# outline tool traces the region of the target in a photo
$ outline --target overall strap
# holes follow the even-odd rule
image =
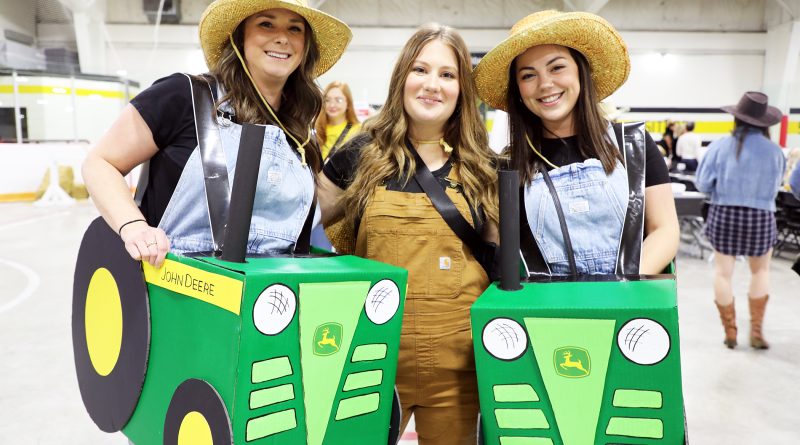
[[[185,74],[190,81],[197,139],[203,168],[209,219],[215,252],[220,252],[225,235],[230,204],[230,190],[226,160],[216,120],[216,114],[211,84],[205,79]]]
[[[623,155],[628,179],[629,190],[627,208],[621,235],[616,268],[616,274],[639,274],[641,252],[644,229],[644,202],[646,151],[646,136],[644,122],[613,125],[618,146]]]
[[[559,221],[561,230],[565,245],[567,258],[569,263],[571,275],[577,275],[577,268],[573,249],[566,221],[561,203],[554,185],[546,168],[543,167],[541,171],[544,179],[554,203]]]
[[[479,261],[487,255],[493,254],[492,249],[482,238],[475,228],[468,222],[458,210],[453,202],[430,171],[415,149],[407,143],[409,150],[415,157],[416,167],[414,178],[431,201],[433,206],[440,214],[445,222],[458,237],[469,247],[473,254]]]
[[[538,246],[528,222],[527,215],[525,211],[525,194],[523,188],[519,194],[519,207],[521,211],[520,224],[520,252],[523,265],[529,277],[534,276],[551,276],[551,271]]]
[[[311,243],[310,243],[314,217],[315,215],[317,203],[317,195],[315,187],[310,210],[307,217],[300,234],[295,244],[294,251],[295,254],[310,254]]]

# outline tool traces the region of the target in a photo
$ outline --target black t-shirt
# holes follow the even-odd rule
[[[148,182],[142,199],[141,210],[150,225],[158,224],[175,189],[184,167],[192,152],[197,147],[197,140],[189,79],[181,73],[176,73],[159,80],[132,99],[131,103],[142,117],[152,132],[153,138],[159,150],[150,160]]]
[[[576,135],[559,139],[543,139],[541,143],[541,147],[540,151],[544,157],[557,166],[562,166],[578,162],[582,162],[586,160],[581,154],[578,148]],[[646,133],[646,155],[645,178],[645,187],[653,186],[670,182],[669,173],[665,162],[656,144],[648,133]]]
[[[339,149],[332,153],[323,167],[323,171],[327,178],[343,190],[347,188],[355,177],[362,148],[371,142],[370,136],[362,133],[354,137]],[[411,193],[424,193],[417,182],[412,179],[406,182],[393,177],[386,184],[387,190]],[[452,163],[450,159],[440,168],[431,172],[443,188],[447,188],[451,183],[446,179],[452,168]]]

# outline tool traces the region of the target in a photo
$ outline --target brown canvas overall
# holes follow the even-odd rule
[[[357,255],[405,268],[409,273],[396,382],[403,410],[403,430],[413,412],[420,445],[473,445],[476,439],[476,423],[479,410],[478,395],[468,309],[489,284],[488,277],[470,251],[446,224],[425,193],[388,192],[385,187],[378,187],[364,212],[356,242]],[[449,186],[446,192],[466,219],[473,222],[465,196]],[[450,178],[456,178],[454,168]]]

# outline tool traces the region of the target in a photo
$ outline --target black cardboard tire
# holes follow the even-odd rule
[[[225,405],[216,390],[207,382],[196,379],[189,379],[181,383],[175,391],[168,407],[164,424],[164,445],[177,445],[182,430],[195,428],[197,430],[185,432],[191,437],[196,437],[194,433],[200,432],[210,436],[202,443],[208,443],[209,437],[214,445],[230,445],[232,441],[231,425]]]
[[[393,395],[391,416],[390,419],[390,427],[388,439],[388,445],[397,445],[399,441],[401,432],[400,428],[402,421],[402,410],[398,393],[396,387],[395,387]]]
[[[91,223],[83,237],[76,264],[73,288],[72,323],[73,351],[80,393],[89,415],[101,430],[108,432],[119,431],[125,426],[137,406],[145,376],[149,351],[150,329],[149,308],[147,290],[140,264],[129,256],[120,238],[100,217]]]
[[[481,415],[479,412],[478,416],[477,425],[477,445],[485,445],[485,440],[483,432]]]

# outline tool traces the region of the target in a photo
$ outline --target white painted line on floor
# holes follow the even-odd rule
[[[68,215],[71,212],[67,211],[61,211],[59,212],[53,213],[45,215],[27,219],[6,224],[0,225],[0,231],[7,229],[45,220],[57,217]]]
[[[0,258],[0,267],[5,266],[20,271],[27,279],[27,285],[20,294],[13,298],[7,303],[0,305],[0,314],[4,313],[25,300],[33,294],[40,284],[40,279],[38,274],[28,267],[18,263],[6,260]]]

